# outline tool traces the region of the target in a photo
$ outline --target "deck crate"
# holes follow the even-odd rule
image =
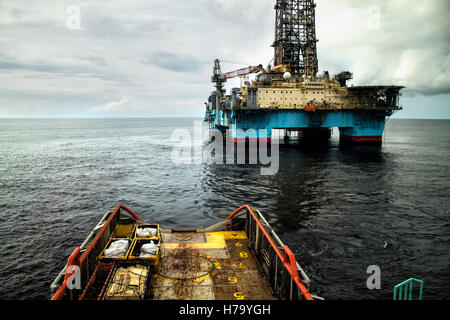
[[[133,243],[132,248],[131,248],[128,260],[134,260],[140,262],[146,262],[155,267],[158,263],[160,254],[160,249],[159,247],[155,255],[150,257],[140,257],[141,249],[143,245],[151,242],[155,243],[155,240],[159,246],[161,245],[161,241],[162,240],[153,238],[149,239],[142,239],[138,238],[133,241]]]
[[[119,261],[123,261],[127,260],[132,248],[133,244],[133,239],[119,238],[111,238],[108,242],[104,249],[102,251],[98,258],[100,260],[108,260]],[[126,240],[129,242],[129,246],[124,256],[116,257],[108,257],[104,256],[105,251],[110,247],[111,243],[112,243],[120,240]]]

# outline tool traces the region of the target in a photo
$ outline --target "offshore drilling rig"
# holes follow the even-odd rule
[[[236,142],[262,139],[270,142],[273,129],[282,129],[286,134],[297,131],[302,137],[315,139],[330,138],[332,128],[339,128],[341,142],[372,144],[381,145],[386,120],[395,112],[402,109],[399,105],[401,86],[347,86],[347,82],[352,78],[352,73],[345,71],[333,76],[326,71],[322,75],[318,73],[317,41],[315,26],[315,0],[277,0],[275,5],[276,15],[274,50],[274,66],[264,69],[262,65],[253,66],[222,74],[219,59],[214,60],[212,81],[215,85],[215,90],[209,97],[206,107],[205,121],[209,122],[210,130],[218,130],[225,136],[228,132]],[[239,77],[244,79],[253,73],[257,74],[254,81],[241,83],[241,87],[232,89],[228,96],[223,84],[229,79]]]

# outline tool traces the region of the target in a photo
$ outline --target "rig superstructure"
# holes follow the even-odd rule
[[[302,136],[317,138],[330,136],[332,128],[339,128],[341,142],[381,144],[386,121],[394,112],[403,109],[399,104],[400,91],[405,87],[388,85],[372,86],[347,86],[347,82],[354,77],[350,71],[344,71],[331,77],[328,71],[318,74],[317,42],[315,26],[315,0],[277,0],[275,6],[276,14],[274,52],[274,66],[264,69],[262,65],[253,66],[222,74],[219,58],[215,60],[212,81],[215,85],[215,90],[209,97],[206,107],[205,120],[209,122],[210,130],[219,130],[223,135],[230,134],[235,142],[264,139],[270,141],[273,129],[282,129],[287,133],[298,131]],[[239,77],[243,80],[253,73],[257,73],[254,81],[241,81],[241,88],[233,88],[227,96],[223,85],[228,79]]]

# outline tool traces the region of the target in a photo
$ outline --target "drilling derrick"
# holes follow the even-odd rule
[[[277,0],[275,7],[276,12],[275,41],[273,45],[275,49],[275,65],[290,65],[291,74],[309,77],[317,75],[318,69],[318,62],[317,55],[315,23],[315,4],[313,0]]]

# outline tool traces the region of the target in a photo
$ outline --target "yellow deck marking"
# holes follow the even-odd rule
[[[233,294],[235,295],[233,296],[237,299],[235,300],[244,300],[244,297],[242,293],[241,292],[237,292]]]
[[[227,240],[242,240],[247,239],[247,235],[245,231],[223,231],[221,232],[216,232],[213,234],[220,234]]]
[[[221,249],[226,248],[226,240],[232,240],[236,239],[241,240],[247,239],[246,231],[221,231],[217,232],[205,233],[206,238],[206,242],[204,243],[162,243],[162,248],[165,249]]]
[[[228,280],[230,283],[237,283],[238,281],[236,277],[229,277]]]
[[[157,278],[164,281],[174,283],[190,283],[188,282],[195,283],[202,282],[207,279],[212,277],[215,276],[215,273],[213,272],[210,273],[202,276],[200,276],[194,279],[184,280],[174,279],[168,278],[162,275],[158,274],[153,274],[152,277]]]
[[[217,260],[213,259],[210,260],[213,262],[216,269],[221,269],[221,265],[220,264]]]

